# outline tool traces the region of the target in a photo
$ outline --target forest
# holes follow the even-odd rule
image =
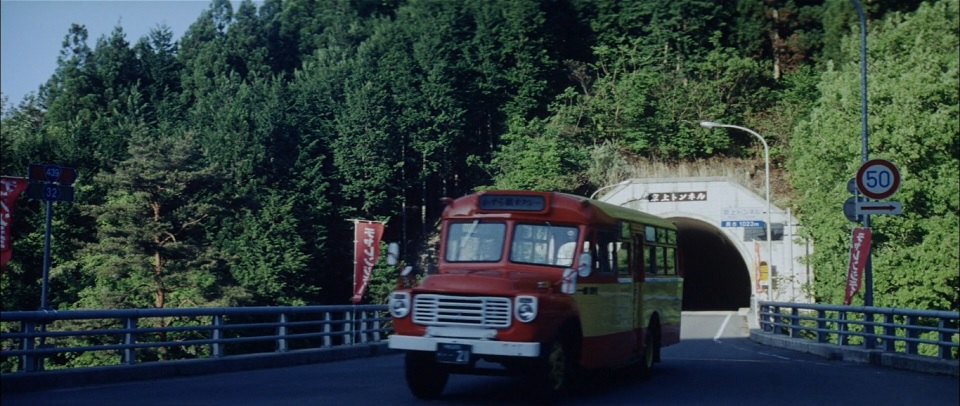
[[[817,277],[810,289],[818,302],[841,304],[852,227],[841,211],[847,184],[861,163],[859,19],[849,0],[630,1],[600,0],[268,0],[262,2],[213,0],[180,39],[162,24],[142,38],[128,38],[121,27],[101,38],[90,38],[84,25],[66,26],[56,72],[36,92],[15,104],[3,97],[0,174],[24,177],[30,163],[53,163],[78,169],[75,203],[54,205],[49,304],[59,310],[228,306],[343,304],[351,295],[352,218],[386,221],[386,240],[400,243],[403,263],[428,268],[442,199],[483,189],[500,188],[560,191],[588,195],[601,186],[621,181],[626,168],[655,164],[671,168],[693,163],[736,161],[763,168],[762,150],[748,134],[699,128],[701,119],[743,125],[764,134],[770,146],[778,206],[793,207],[816,251],[808,258]],[[867,0],[870,155],[896,162],[904,178],[895,200],[903,203],[903,216],[875,218],[873,263],[876,306],[947,310],[960,309],[960,20],[957,0],[919,1]],[[14,257],[0,277],[2,311],[38,309],[44,241],[43,204],[21,197],[12,224]],[[390,268],[380,267],[379,281],[390,281]]]

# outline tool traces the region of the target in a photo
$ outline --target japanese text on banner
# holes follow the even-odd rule
[[[851,304],[853,296],[859,291],[862,284],[863,274],[870,251],[872,236],[871,229],[858,227],[853,230],[850,254],[850,260],[846,284],[844,303],[846,305]]]
[[[357,304],[361,301],[372,275],[373,268],[379,257],[380,243],[384,228],[384,224],[379,222],[359,221],[355,221],[355,235],[354,242],[355,246],[354,259],[354,273],[353,294],[352,301]]]

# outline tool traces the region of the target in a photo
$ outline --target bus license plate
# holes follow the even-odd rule
[[[471,347],[470,345],[449,343],[439,343],[436,355],[437,361],[443,363],[462,364],[466,364],[470,362]]]

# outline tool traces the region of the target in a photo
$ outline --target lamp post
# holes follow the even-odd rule
[[[707,121],[701,121],[700,126],[704,128],[711,129],[720,127],[737,129],[749,133],[759,139],[764,148],[765,172],[765,179],[767,223],[765,227],[768,252],[768,275],[767,300],[772,300],[772,246],[771,237],[772,219],[770,193],[769,151],[768,145],[763,137],[753,130],[740,126],[724,124]]]
[[[590,199],[594,199],[598,194],[600,192],[604,190],[618,186],[621,186],[626,184],[629,183],[629,179],[618,183],[604,186],[598,189],[594,192],[591,194]]]

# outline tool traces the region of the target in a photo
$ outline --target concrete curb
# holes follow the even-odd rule
[[[948,360],[898,353],[887,353],[877,349],[869,350],[857,347],[841,347],[836,345],[813,342],[808,340],[762,332],[758,330],[751,330],[750,335],[751,340],[761,344],[817,355],[830,360],[838,360],[927,373],[960,377],[960,360]]]
[[[397,353],[388,348],[386,341],[378,343],[305,350],[296,350],[282,353],[257,354],[232,356],[215,359],[185,360],[140,364],[129,366],[116,366],[27,373],[12,373],[0,375],[0,388],[4,393],[17,392],[27,392],[79,386],[189,376],[246,370],[275,368],[335,361]]]

